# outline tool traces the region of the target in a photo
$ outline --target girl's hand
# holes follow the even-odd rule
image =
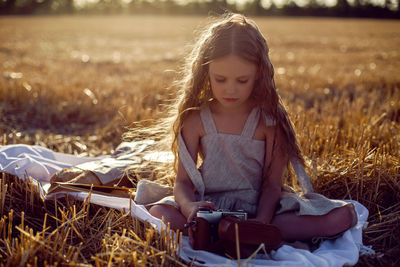
[[[217,209],[216,208],[214,203],[209,201],[199,201],[195,202],[189,202],[181,208],[183,215],[187,218],[187,222],[190,223],[196,215],[199,210],[204,207],[209,208],[213,210]]]
[[[184,210],[188,213],[184,213],[183,208],[181,209],[183,214],[186,216],[188,224],[189,223],[191,223],[199,210],[204,207],[209,208],[213,210],[217,209],[216,208],[214,203],[209,201],[199,201],[197,202],[190,202],[185,205]],[[195,239],[196,234],[197,236],[197,226],[192,226],[188,228],[189,243],[190,243],[192,247],[194,247]]]
[[[253,218],[251,218],[246,221],[260,222],[259,223],[269,224],[267,222],[257,217]]]

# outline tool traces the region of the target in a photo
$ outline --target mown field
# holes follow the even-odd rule
[[[163,117],[165,106],[175,96],[174,87],[169,88],[173,80],[178,77],[181,64],[200,28],[210,20],[203,17],[168,17],[142,16],[108,17],[54,16],[48,17],[0,17],[0,136],[3,144],[36,144],[61,152],[87,156],[95,156],[112,153],[129,126],[136,121]],[[374,256],[361,256],[357,266],[396,266],[400,263],[400,22],[394,21],[297,18],[255,18],[269,44],[271,59],[275,69],[276,84],[295,125],[300,143],[307,160],[307,170],[316,191],[332,198],[357,200],[369,209],[369,224],[363,233],[363,241],[377,252]],[[2,265],[109,265],[182,265],[172,250],[180,245],[163,234],[159,235],[150,227],[114,210],[95,207],[85,203],[78,203],[74,206],[56,202],[44,205],[30,186],[9,175],[3,174],[1,178],[0,217],[0,260]]]

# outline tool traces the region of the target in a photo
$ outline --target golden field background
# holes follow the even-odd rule
[[[110,154],[121,141],[127,126],[139,120],[159,118],[174,95],[173,80],[178,77],[181,64],[199,30],[211,20],[204,17],[132,16],[58,16],[43,17],[0,17],[0,133],[4,144],[24,143],[41,145],[59,152],[88,156]],[[394,266],[400,263],[400,62],[400,22],[387,20],[353,20],[302,18],[254,18],[269,43],[271,60],[275,68],[276,84],[294,122],[300,143],[307,160],[307,170],[316,191],[332,198],[357,200],[370,210],[369,225],[363,233],[364,243],[371,246],[378,254],[360,257],[359,266]],[[4,241],[0,242],[0,259],[2,263],[49,264],[93,264],[181,265],[171,248],[179,244],[155,233],[151,228],[110,209],[94,208],[86,203],[75,206],[41,207],[40,199],[34,196],[32,187],[4,174],[1,179],[0,234]]]

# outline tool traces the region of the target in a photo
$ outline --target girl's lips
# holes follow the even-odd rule
[[[238,98],[223,98],[225,101],[230,102],[234,102],[238,100]]]

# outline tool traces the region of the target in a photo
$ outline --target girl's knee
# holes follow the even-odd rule
[[[165,217],[168,212],[166,207],[162,205],[154,205],[149,209],[149,213],[153,216],[157,218]]]
[[[345,206],[347,209],[349,214],[348,215],[348,216],[350,220],[350,224],[349,228],[351,228],[357,224],[358,220],[358,216],[355,207],[355,205],[351,203]]]
[[[182,229],[186,221],[185,217],[176,208],[164,205],[154,205],[149,209],[149,213],[153,216],[157,218],[162,219],[165,223],[169,223],[172,229]]]
[[[357,223],[357,215],[353,204],[348,204],[348,205],[338,208],[329,213],[328,224],[327,222],[326,228],[330,230],[330,235],[334,235],[342,232],[347,230],[352,227]]]
[[[350,203],[350,204],[344,206],[340,208],[342,212],[341,215],[345,229],[346,230],[354,226],[357,222],[357,214],[356,214],[354,205]]]

